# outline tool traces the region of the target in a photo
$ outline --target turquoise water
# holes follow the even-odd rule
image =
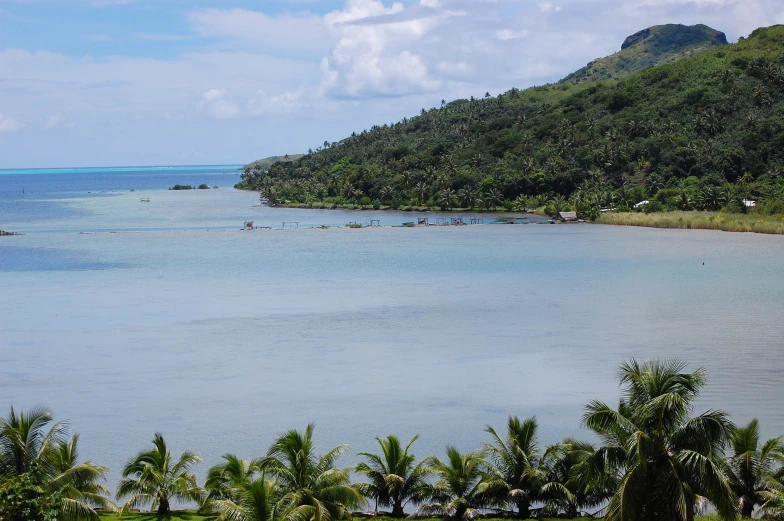
[[[263,454],[275,435],[314,420],[320,449],[351,442],[352,451],[341,463],[351,465],[358,451],[375,450],[373,436],[394,433],[404,438],[420,433],[417,455],[441,454],[447,442],[466,450],[480,447],[487,423],[501,428],[508,414],[539,417],[543,444],[568,436],[589,437],[579,426],[583,405],[593,398],[617,401],[616,367],[628,357],[680,357],[709,370],[709,384],[697,408],[722,407],[741,423],[758,416],[768,437],[784,432],[780,405],[784,396],[784,273],[780,268],[784,238],[760,235],[575,225],[538,225],[352,229],[238,230],[243,218],[272,223],[298,219],[303,225],[377,218],[392,224],[401,214],[284,210],[257,207],[256,195],[222,189],[188,193],[149,190],[150,203],[139,203],[139,194],[122,193],[111,197],[73,197],[63,203],[67,215],[26,224],[35,234],[0,239],[0,407],[46,404],[82,434],[84,456],[111,467],[110,484],[116,483],[122,464],[161,430],[176,449],[193,448],[205,458],[201,475],[227,451],[247,458]],[[114,231],[147,230],[133,233],[78,233],[99,223]],[[174,230],[172,224],[185,220],[204,229]]]

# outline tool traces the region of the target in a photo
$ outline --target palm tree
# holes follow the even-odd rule
[[[513,210],[519,212],[526,212],[528,205],[528,200],[525,195],[521,195],[516,196],[518,197],[513,201]]]
[[[280,493],[277,483],[271,480],[266,480],[262,477],[255,480],[238,483],[233,489],[232,493],[227,498],[211,500],[208,504],[210,510],[218,514],[217,521],[273,521],[275,510],[275,506],[280,497]]]
[[[495,188],[491,188],[485,195],[486,204],[490,207],[495,208],[503,203],[503,194],[499,190]]]
[[[7,418],[0,418],[0,478],[6,478],[19,476],[30,471],[34,461],[40,463],[44,470],[50,474],[53,469],[58,447],[65,442],[68,426],[66,422],[56,422],[45,432],[46,427],[54,420],[50,410],[43,408],[35,408],[27,412],[21,411],[17,414],[12,406]]]
[[[485,448],[489,460],[487,481],[484,486],[484,491],[500,505],[512,504],[517,509],[516,518],[525,519],[531,516],[530,508],[532,503],[540,500],[540,490],[545,481],[545,475],[540,468],[541,458],[537,437],[538,424],[534,416],[521,422],[515,415],[508,418],[506,438],[502,438],[492,427],[488,426],[485,430],[493,437],[493,443],[486,443]]]
[[[421,204],[425,204],[427,200],[429,189],[428,184],[423,181],[421,181],[416,185],[415,190]]]
[[[382,450],[381,454],[362,453],[358,454],[367,459],[368,463],[362,462],[356,466],[356,471],[368,479],[370,483],[362,483],[358,485],[359,491],[366,497],[375,500],[378,506],[392,506],[392,517],[404,517],[404,508],[409,502],[420,503],[432,496],[432,489],[426,479],[429,473],[425,460],[415,465],[415,456],[409,453],[410,446],[418,439],[418,435],[414,436],[403,449],[398,438],[391,434],[386,439],[376,438]]]
[[[260,470],[260,461],[256,460],[251,461],[243,460],[232,454],[226,454],[222,456],[225,463],[211,467],[208,472],[204,487],[207,494],[206,501],[231,498],[233,491],[254,481]]]
[[[705,372],[702,368],[692,373],[683,372],[686,364],[676,360],[639,363],[633,360],[620,366],[620,382],[625,388],[617,411],[596,399],[588,404],[583,418],[584,424],[603,438],[604,444],[596,453],[596,458],[606,472],[618,471],[622,478],[608,506],[605,519],[609,521],[689,521],[693,519],[698,498],[702,497],[712,502],[721,517],[728,520],[737,519],[737,502],[730,485],[721,468],[720,452],[731,431],[725,412],[710,410],[694,418],[689,417],[693,403],[705,382]]]
[[[486,463],[479,453],[471,452],[461,454],[455,447],[448,446],[446,450],[448,461],[444,462],[434,456],[427,460],[432,470],[439,478],[433,489],[433,499],[437,502],[423,505],[418,509],[418,513],[438,513],[444,515],[451,515],[457,519],[467,518],[472,519],[478,516],[477,508],[482,505],[481,486],[484,475],[482,468]]]
[[[94,465],[89,461],[78,464],[78,435],[73,435],[69,440],[60,444],[53,456],[53,467],[54,473],[49,482],[47,488],[51,491],[57,490],[62,494],[64,513],[72,518],[83,519],[98,518],[93,508],[101,508],[105,510],[116,510],[115,506],[108,498],[111,494],[107,488],[98,481],[105,481],[106,467]]]
[[[314,453],[313,436],[314,424],[309,424],[303,434],[293,429],[278,438],[270,448],[262,463],[263,472],[268,472],[277,479],[283,495],[278,504],[281,518],[290,521],[327,521],[341,519],[347,517],[348,509],[357,507],[365,501],[362,495],[351,486],[348,472],[334,467],[335,460],[348,449],[348,445],[339,445],[320,457]]]
[[[784,512],[784,466],[766,480],[766,489],[759,494],[764,501],[761,507],[762,512],[767,515],[774,516],[781,516]],[[779,462],[784,464],[784,458]]]
[[[385,186],[380,190],[379,194],[382,201],[387,202],[395,198],[395,193],[394,189],[390,186]]]
[[[154,449],[141,452],[127,463],[122,474],[123,478],[118,487],[117,498],[130,497],[121,510],[126,511],[144,504],[150,504],[152,509],[157,509],[158,515],[165,515],[170,512],[172,500],[189,501],[198,501],[202,499],[202,492],[197,485],[195,476],[191,471],[192,467],[201,461],[198,455],[189,451],[184,451],[176,463],[172,464],[173,458],[162,435],[156,432],[153,441]]]
[[[439,202],[441,203],[443,208],[450,209],[455,201],[456,199],[456,194],[454,190],[450,188],[446,188],[439,193]]]
[[[467,208],[472,208],[475,200],[475,196],[473,191],[469,187],[465,187],[460,189],[457,194],[460,201],[463,206]]]
[[[743,518],[750,518],[756,506],[764,503],[760,494],[766,489],[766,482],[774,473],[777,465],[784,460],[784,437],[770,439],[760,447],[759,423],[757,419],[753,419],[746,427],[733,427],[730,438],[730,445],[732,449],[732,455],[728,458],[726,471],[733,490],[739,499],[741,514]]]
[[[12,408],[7,418],[0,418],[0,481],[37,472],[42,480],[41,487],[48,495],[58,494],[62,499],[62,513],[65,519],[98,519],[97,513],[92,508],[98,506],[110,509],[114,507],[103,495],[107,490],[96,481],[104,478],[106,469],[88,462],[77,464],[77,450],[78,436],[67,439],[68,423],[63,421],[54,423],[52,413],[46,408],[35,408],[27,412],[17,412]]]
[[[541,499],[544,503],[543,512],[548,516],[562,514],[569,519],[579,517],[585,508],[594,508],[606,502],[612,495],[618,484],[613,474],[599,471],[594,464],[597,450],[592,444],[569,438],[548,448],[545,452],[542,466],[546,475],[547,482],[541,488]]]

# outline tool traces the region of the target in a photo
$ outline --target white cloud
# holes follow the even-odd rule
[[[203,93],[201,102],[199,106],[199,110],[217,119],[232,119],[238,117],[240,113],[239,107],[231,101],[224,99],[226,95],[226,90],[212,88]]]
[[[539,9],[543,12],[557,12],[561,11],[561,7],[556,5],[549,1],[545,1],[538,4]]]
[[[240,8],[225,9],[209,8],[190,12],[188,18],[194,30],[204,36],[220,37],[252,44],[260,47],[292,52],[323,52],[329,45],[328,36],[321,17],[308,13],[297,15],[270,16],[264,13]]]
[[[63,123],[65,119],[62,115],[58,114],[54,114],[49,117],[44,124],[42,128],[45,130],[50,130],[54,129],[58,127]]]
[[[5,117],[4,115],[0,114],[0,134],[6,134],[15,133],[21,126],[18,122],[13,119]]]
[[[233,155],[250,160],[257,155],[277,153],[274,144],[291,151],[342,138],[356,130],[399,119],[446,100],[557,80],[595,58],[617,51],[626,36],[651,25],[675,22],[687,24],[704,23],[725,32],[731,40],[784,18],[780,0],[450,0],[345,0],[340,8],[321,16],[309,11],[315,4],[286,2],[291,10],[281,14],[226,7],[227,1],[212,0],[218,8],[199,8],[183,15],[183,27],[172,26],[171,33],[132,33],[132,37],[152,42],[141,47],[154,49],[155,58],[124,56],[71,56],[58,52],[0,48],[0,98],[6,111],[13,107],[13,119],[0,117],[0,132],[17,134],[0,140],[0,155],[8,165],[29,161],[30,156],[60,164],[114,163],[129,161],[159,162],[182,142],[205,162]],[[57,146],[40,147],[44,129],[68,124],[69,132],[57,133]],[[123,0],[82,0],[86,4],[120,4]],[[188,40],[188,53],[176,55],[180,40]],[[86,34],[100,34],[106,28],[85,26]],[[26,127],[17,121],[34,122],[37,133]],[[139,150],[160,156],[139,157]],[[258,150],[262,141],[271,149]],[[124,36],[108,33],[122,42]]]

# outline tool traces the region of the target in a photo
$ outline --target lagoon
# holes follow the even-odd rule
[[[543,444],[569,436],[589,437],[579,425],[583,405],[592,398],[617,401],[616,366],[624,358],[679,357],[709,370],[709,382],[698,406],[727,409],[738,423],[759,417],[766,437],[784,433],[780,404],[784,398],[784,273],[780,268],[784,245],[783,237],[688,230],[660,230],[590,225],[535,225],[360,229],[238,230],[244,219],[275,225],[294,219],[313,226],[376,218],[393,225],[399,214],[258,208],[257,195],[229,190],[169,192],[158,186],[143,193],[49,194],[15,215],[6,198],[1,228],[28,234],[0,239],[0,407],[46,405],[81,433],[83,456],[109,466],[112,487],[126,458],[148,445],[154,431],[162,431],[175,449],[194,448],[205,458],[200,475],[226,451],[247,457],[260,456],[276,435],[314,420],[320,449],[351,442],[353,448],[341,464],[352,464],[355,452],[374,449],[373,436],[394,433],[405,439],[419,432],[417,455],[441,454],[447,442],[465,450],[481,446],[485,424],[501,426],[509,414],[539,417]],[[58,208],[50,216],[39,209],[48,204]]]

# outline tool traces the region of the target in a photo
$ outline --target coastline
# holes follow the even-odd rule
[[[732,214],[716,212],[684,211],[645,214],[628,212],[603,214],[595,223],[599,224],[621,226],[630,226],[671,229],[690,229],[713,230],[730,232],[753,233],[776,235],[784,235],[784,217],[778,216],[743,214]]]

